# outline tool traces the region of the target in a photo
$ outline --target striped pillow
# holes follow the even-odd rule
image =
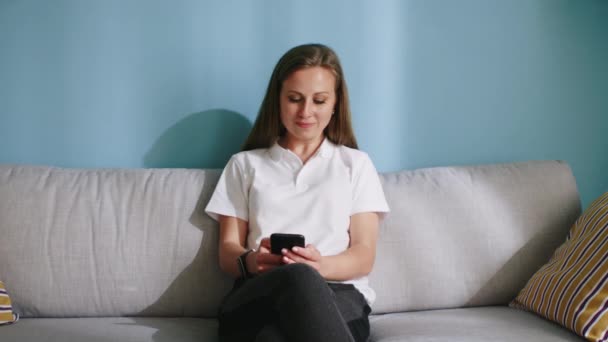
[[[12,311],[12,306],[10,298],[5,288],[4,283],[0,280],[0,325],[13,323],[17,321],[20,316]]]
[[[592,203],[573,225],[564,244],[557,249],[551,259],[535,273],[515,299],[511,302],[510,306],[530,311],[564,326],[590,341],[608,341],[608,191]]]

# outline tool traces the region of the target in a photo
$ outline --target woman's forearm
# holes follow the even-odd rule
[[[325,279],[333,281],[343,281],[357,278],[368,275],[371,271],[375,260],[375,249],[369,246],[361,244],[349,247],[347,250],[337,255],[322,257],[320,273]]]
[[[372,270],[376,254],[376,244],[378,232],[379,218],[377,214],[372,212],[365,212],[351,216],[351,223],[349,231],[350,237],[350,247],[339,255],[322,257],[321,264],[321,274],[328,280],[343,281],[357,278],[368,275]]]
[[[220,248],[219,259],[220,267],[222,271],[236,278],[241,276],[240,270],[237,264],[237,260],[240,255],[245,252],[245,248],[239,244],[235,243],[225,242]]]

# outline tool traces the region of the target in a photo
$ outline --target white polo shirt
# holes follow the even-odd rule
[[[247,248],[257,248],[262,238],[268,237],[274,232],[303,234],[307,243],[315,245],[322,255],[336,255],[346,250],[349,245],[350,215],[366,212],[376,212],[382,216],[389,211],[379,179],[378,174],[367,154],[358,150],[335,144],[325,139],[315,154],[304,165],[296,154],[275,143],[271,148],[240,152],[232,156],[224,170],[213,194],[206,208],[208,214],[217,221],[219,215],[237,217],[248,222]],[[363,294],[370,305],[375,300],[375,293],[368,285],[367,277],[342,282],[352,284]]]

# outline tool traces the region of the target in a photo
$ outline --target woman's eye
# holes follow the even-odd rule
[[[301,99],[302,98],[290,97],[289,96],[288,100],[293,103],[296,103],[300,101]]]
[[[314,100],[314,103],[317,104],[323,104],[327,101],[323,100]]]

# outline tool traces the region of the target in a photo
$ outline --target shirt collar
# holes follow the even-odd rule
[[[322,143],[318,149],[312,157],[318,156],[324,158],[329,158],[331,157],[336,146],[335,144],[325,137]],[[284,148],[279,145],[277,140],[270,148],[269,152],[271,157],[275,161],[279,161],[283,157],[285,153],[289,153],[287,149]]]
[[[333,143],[326,137],[319,148],[317,152],[321,158],[329,158],[332,156],[333,152],[336,147],[337,146]]]

